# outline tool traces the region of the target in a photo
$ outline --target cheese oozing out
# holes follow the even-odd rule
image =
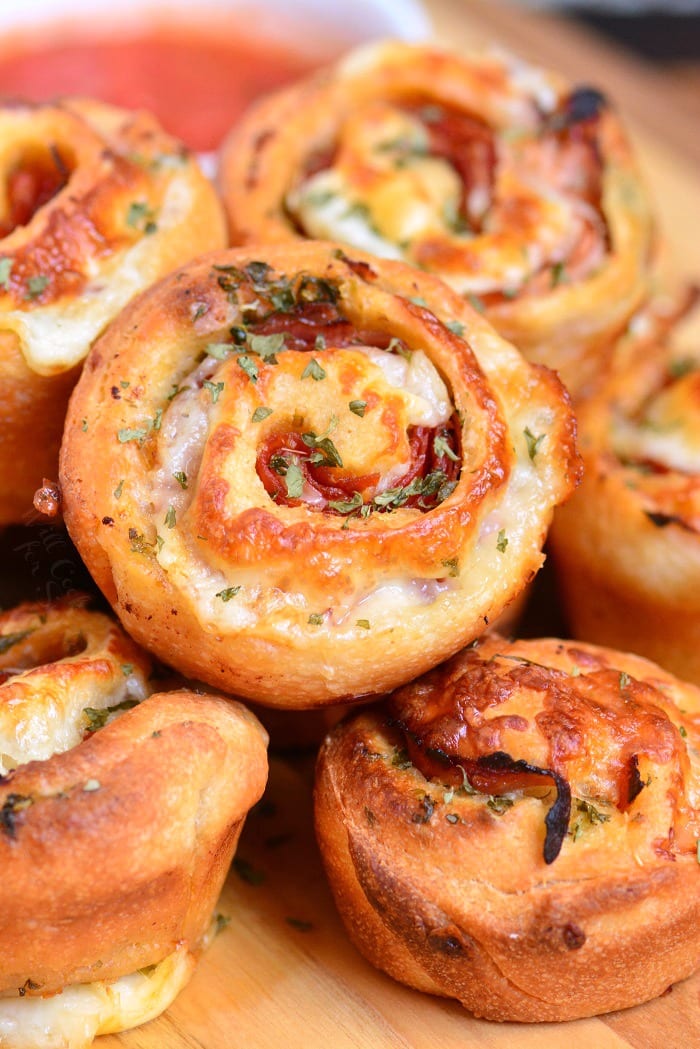
[[[188,981],[196,964],[196,956],[182,946],[153,967],[123,976],[110,983],[97,981],[91,983],[70,985],[57,994],[48,997],[28,996],[13,998],[0,998],[0,1045],[7,1049],[88,1049],[96,1036],[126,1030],[144,1023],[162,1013],[172,1002]],[[207,943],[213,934],[211,930],[205,939]]]

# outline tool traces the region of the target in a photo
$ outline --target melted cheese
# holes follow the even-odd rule
[[[46,997],[0,998],[0,1045],[7,1049],[88,1049],[96,1036],[126,1030],[148,1021],[165,1010],[188,981],[196,964],[196,957],[181,946],[151,970],[126,975],[111,983],[96,982],[66,987],[61,993]]]
[[[154,281],[161,271],[161,241],[169,236],[171,230],[179,225],[193,207],[193,189],[188,175],[175,173],[166,190],[162,205],[159,210],[157,230],[151,234],[143,234],[134,245],[110,258],[104,265],[92,266],[91,279],[80,295],[31,309],[6,311],[2,318],[3,328],[16,332],[28,366],[40,375],[52,375],[67,370],[84,358],[92,342],[113,318],[137,293]]]

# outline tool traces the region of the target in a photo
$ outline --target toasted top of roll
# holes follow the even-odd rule
[[[0,639],[7,678],[0,686],[0,719],[6,773],[0,780],[0,938],[5,946],[0,961],[0,998],[51,995],[75,984],[108,983],[162,961],[179,950],[195,953],[200,949],[245,816],[262,792],[266,779],[266,732],[246,709],[231,700],[179,690],[146,697],[148,661],[102,614],[49,603],[26,606],[0,616]],[[19,745],[12,748],[13,725]]]
[[[501,1020],[562,1020],[599,1013],[644,1001],[690,973],[700,960],[700,868],[696,859],[700,826],[700,773],[696,755],[700,736],[700,692],[643,658],[585,644],[551,639],[510,643],[493,635],[392,695],[387,704],[347,718],[327,739],[319,759],[317,802],[319,839],[339,907],[359,948],[376,964],[416,987],[457,998],[475,1014]]]
[[[68,99],[51,103],[5,103],[0,110],[0,330],[13,333],[28,368],[41,375],[53,375],[70,369],[84,358],[91,342],[131,297],[180,263],[183,258],[225,245],[223,213],[215,193],[192,156],[145,112],[132,113],[88,99]]]
[[[332,68],[265,99],[232,132],[222,151],[222,186],[234,240],[249,242],[304,236],[336,240],[435,273],[485,311],[500,331],[535,359],[556,367],[574,392],[592,378],[602,344],[617,334],[645,295],[652,226],[650,207],[629,143],[609,101],[595,87],[569,85],[565,79],[504,54],[456,55],[435,46],[386,41],[359,48]]]
[[[412,677],[484,629],[540,566],[543,539],[554,505],[568,494],[577,477],[572,418],[562,386],[550,372],[530,365],[461,299],[437,280],[399,264],[312,242],[229,252],[194,263],[145,294],[96,344],[73,401],[62,452],[62,485],[67,526],[92,572],[132,635],[182,671],[271,705],[312,705],[383,689]]]

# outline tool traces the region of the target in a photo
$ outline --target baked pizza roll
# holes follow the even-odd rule
[[[577,476],[572,417],[563,389],[553,373],[530,365],[458,296],[433,277],[331,245],[308,242],[215,254],[186,267],[145,294],[97,341],[72,402],[61,456],[65,522],[86,564],[132,636],[184,673],[271,706],[304,707],[385,691],[427,669],[483,631],[536,572],[553,506],[566,496]]]
[[[549,639],[511,643],[492,635],[375,706],[350,716],[328,737],[319,755],[316,784],[316,822],[319,843],[336,903],[352,940],[371,963],[413,988],[456,999],[478,1016],[494,1020],[533,1021],[569,1020],[634,1005],[660,994],[700,965],[699,771],[700,691],[639,657],[579,643]]]
[[[145,113],[132,114],[91,100],[69,100],[50,104],[7,104],[0,106],[0,428],[0,524],[21,522],[31,510],[33,494],[44,476],[55,477],[60,439],[68,397],[90,344],[132,296],[195,254],[225,246],[224,215],[215,193],[192,157]]]
[[[674,325],[674,309],[669,310],[667,300],[658,300],[637,318],[629,335],[616,347],[617,365],[596,394],[580,407],[579,420],[585,471],[580,491],[553,525],[552,546],[563,604],[570,630],[580,638],[631,650],[652,658],[683,678],[700,683],[700,347],[686,340]],[[690,292],[685,306],[695,297]]]
[[[612,107],[599,91],[587,86],[572,87],[561,78],[504,55],[461,56],[431,47],[384,41],[351,53],[337,66],[263,101],[233,130],[223,149],[221,183],[234,239],[245,242],[304,236],[337,240],[382,256],[401,260],[440,276],[487,315],[501,333],[532,359],[557,369],[571,391],[578,394],[597,371],[604,348],[621,330],[646,293],[652,226],[649,203],[629,144]]]
[[[261,795],[267,778],[266,733],[242,705],[219,697],[179,691],[149,695],[149,660],[107,616],[65,603],[29,603],[0,616],[0,866],[0,1044],[11,1049],[83,1049],[98,1034],[115,1032],[141,1024],[164,1010],[187,981],[212,932],[213,911],[248,809]]]

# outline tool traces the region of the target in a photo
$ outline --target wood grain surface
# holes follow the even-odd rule
[[[219,908],[231,921],[204,957],[192,982],[164,1016],[131,1033],[99,1039],[99,1049],[346,1049],[429,1049],[623,1049],[667,1049],[700,1046],[700,974],[677,986],[653,1003],[600,1018],[561,1025],[498,1025],[475,1020],[456,1004],[412,992],[371,969],[346,940],[325,883],[311,829],[311,776],[309,762],[276,761],[265,800],[250,818],[239,849],[237,868],[230,875]],[[497,42],[533,60],[560,69],[576,80],[598,84],[616,99],[638,143],[645,172],[654,194],[674,269],[682,275],[700,282],[700,241],[697,164],[700,154],[696,101],[683,78],[668,77],[562,20],[523,12],[486,0],[429,0],[437,35],[454,46],[469,48]],[[694,337],[700,336],[700,322],[692,325]]]

